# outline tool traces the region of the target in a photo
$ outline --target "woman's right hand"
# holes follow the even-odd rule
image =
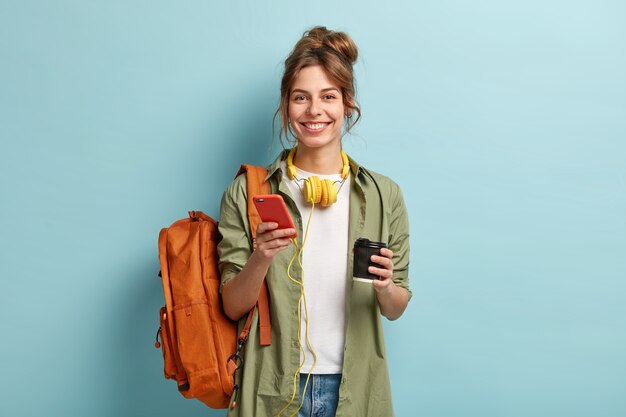
[[[293,242],[289,236],[293,236],[296,232],[293,228],[283,229],[277,229],[278,225],[276,222],[262,222],[257,226],[256,239],[256,248],[255,253],[269,261],[270,261],[281,251],[286,249]]]
[[[263,222],[258,225],[255,242],[256,248],[240,272],[225,283],[222,289],[222,295],[224,311],[231,320],[237,320],[253,308],[258,298],[260,288],[274,257],[281,251],[288,248],[292,240],[288,237],[295,235],[296,231],[292,229],[278,229],[277,222]]]

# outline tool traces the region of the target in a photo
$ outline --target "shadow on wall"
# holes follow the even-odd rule
[[[225,416],[225,410],[211,410],[197,400],[188,400],[178,393],[175,382],[164,379],[162,353],[154,344],[159,323],[158,310],[164,303],[161,280],[158,276],[159,267],[157,250],[158,230],[139,231],[154,236],[154,244],[142,249],[133,264],[120,269],[120,274],[127,275],[127,287],[120,291],[124,294],[119,301],[120,306],[110,317],[109,328],[118,329],[118,335],[111,335],[111,339],[115,341],[104,366],[112,366],[110,381],[107,387],[111,410],[115,415],[132,416],[148,415],[152,416],[193,415],[214,417]],[[241,98],[242,106],[211,118],[213,123],[228,124],[227,134],[221,136],[216,145],[215,130],[207,126],[206,141],[202,141],[198,150],[210,160],[203,169],[205,178],[209,178],[206,193],[217,210],[223,190],[234,176],[240,164],[245,163],[267,165],[279,150],[278,140],[272,143],[272,120],[278,95],[272,93],[270,88],[257,89],[259,85],[271,85],[256,81],[257,93]],[[189,188],[190,200],[197,190]],[[221,150],[217,156],[214,151],[217,145]],[[257,98],[250,100],[250,96]]]
[[[199,401],[186,399],[178,393],[175,382],[164,378],[162,354],[160,349],[155,348],[154,343],[159,324],[159,308],[164,304],[161,281],[158,275],[159,267],[156,250],[156,236],[155,243],[149,256],[138,257],[135,264],[126,268],[120,268],[120,274],[126,274],[128,284],[119,300],[120,307],[110,315],[110,328],[117,329],[117,334],[111,334],[112,344],[103,365],[113,367],[109,370],[110,378],[103,387],[107,392],[111,415],[130,416],[169,416],[176,415],[217,417],[226,415],[224,410],[211,410]]]

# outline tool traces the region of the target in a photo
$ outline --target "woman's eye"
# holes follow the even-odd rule
[[[328,94],[330,95],[326,95],[323,97],[327,100],[331,100],[335,98],[335,96],[333,95]]]
[[[295,96],[294,99],[296,101],[302,101],[306,100],[306,97],[305,96],[299,95],[300,96]]]

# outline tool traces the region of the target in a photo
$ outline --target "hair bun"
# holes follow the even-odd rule
[[[323,26],[317,26],[304,33],[304,38],[308,38],[310,42],[310,46],[313,50],[324,46],[329,47],[351,64],[355,63],[358,57],[358,50],[354,42],[347,33],[344,32],[332,31]]]

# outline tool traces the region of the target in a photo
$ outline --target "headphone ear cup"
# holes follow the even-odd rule
[[[311,183],[309,179],[305,179],[303,192],[305,200],[308,204],[312,202],[312,187]]]
[[[314,176],[313,179],[313,188],[315,192],[314,195],[314,200],[316,204],[320,203],[322,195],[322,183],[318,176]]]
[[[303,192],[305,201],[314,204],[320,204],[324,207],[330,206],[336,202],[338,197],[337,187],[333,181],[327,179],[321,180],[316,176],[312,176],[304,180],[304,185]]]
[[[322,180],[321,183],[322,188],[321,197],[321,204],[323,207],[327,207],[330,205],[329,202],[329,193],[328,184],[327,180]]]
[[[328,195],[327,202],[328,200],[327,206],[329,206],[337,202],[337,199],[338,195],[336,185],[333,181],[329,180],[325,180],[325,181],[327,185],[327,197]]]
[[[322,185],[319,177],[315,176],[310,176],[305,182],[305,201],[316,204],[320,202],[321,197],[322,193]]]

